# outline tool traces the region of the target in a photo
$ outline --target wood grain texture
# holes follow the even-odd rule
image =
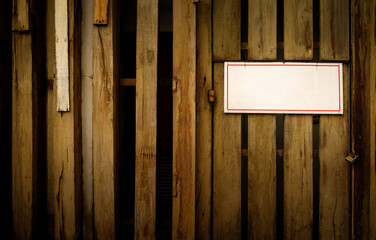
[[[117,197],[116,186],[118,177],[117,173],[118,141],[119,143],[118,130],[118,85],[119,81],[118,70],[118,59],[117,55],[118,49],[117,31],[118,23],[118,8],[116,0],[109,0],[109,9],[108,24],[105,26],[93,26],[93,54],[94,58],[93,73],[93,106],[93,157],[94,201],[94,235],[96,239],[115,239],[116,197]]]
[[[253,60],[272,60],[276,59],[277,51],[277,0],[248,0],[248,59]]]
[[[241,239],[241,116],[237,114],[224,114],[224,97],[223,99],[224,91],[224,65],[220,63],[214,63],[214,84],[217,97],[214,108],[214,125],[213,168],[213,239]]]
[[[211,222],[212,178],[212,107],[208,100],[208,92],[212,87],[212,20],[211,16],[212,6],[212,0],[200,2],[197,7],[197,112],[196,135],[197,135],[196,174],[196,239],[211,239]]]
[[[349,31],[350,33],[349,18],[350,14],[349,9],[349,0],[320,0],[320,60],[349,60],[350,56],[349,48],[350,40]]]
[[[68,93],[71,92],[69,102],[72,102],[70,112],[54,112],[53,119],[54,123],[53,132],[53,157],[54,211],[54,239],[78,239],[82,238],[82,173],[81,128],[81,87],[80,83],[81,73],[80,67],[81,55],[80,57],[81,43],[79,40],[81,36],[81,31],[80,6],[77,1],[69,0],[68,17],[69,32],[67,37],[69,37],[69,51],[67,54],[69,65],[67,71],[70,72],[68,80]],[[55,101],[58,101],[58,84],[54,84]],[[57,66],[60,61],[56,61]]]
[[[319,233],[320,239],[349,239],[351,230],[350,225],[350,203],[349,201],[350,191],[349,181],[350,177],[349,172],[350,167],[348,163],[344,160],[346,156],[350,151],[350,122],[349,95],[350,91],[349,86],[350,82],[349,75],[349,69],[348,65],[343,65],[343,104],[343,115],[332,116],[330,115],[320,115],[319,138],[319,164],[320,168],[319,181]]]
[[[312,129],[313,121],[311,115],[286,115],[284,122],[284,209],[284,229],[285,239],[312,239],[313,209],[313,171],[312,167],[313,161]]]
[[[248,235],[249,239],[277,239],[277,232],[276,221],[277,217],[276,188],[276,120],[275,115],[248,115]]]
[[[370,228],[369,224],[370,210],[370,135],[370,43],[369,29],[370,25],[370,0],[361,1],[354,0],[351,2],[352,6],[352,43],[351,90],[351,108],[352,144],[353,150],[360,156],[353,168],[354,173],[353,177],[354,181],[354,210],[353,219],[354,229],[353,234],[355,239],[369,239]]]
[[[94,24],[97,25],[107,25],[108,21],[108,17],[109,13],[108,14],[109,8],[109,1],[111,0],[94,0]]]
[[[284,60],[311,60],[313,56],[313,0],[285,0],[284,3]]]
[[[12,25],[12,30],[15,31],[27,31],[31,29],[30,16],[30,0],[13,0],[13,8],[12,12],[13,16]]]
[[[172,239],[193,239],[195,236],[195,194],[196,138],[196,7],[192,1],[188,0],[173,0],[173,102],[173,173],[176,177],[175,182],[177,194],[173,199],[172,234]]]
[[[241,48],[241,0],[234,0],[230,1],[224,0],[217,0],[213,2],[213,60],[240,60]]]
[[[155,239],[156,201],[156,170],[157,148],[157,70],[158,48],[158,1],[139,0],[137,3],[137,16],[136,71],[136,156],[135,183],[135,229],[134,239]]]

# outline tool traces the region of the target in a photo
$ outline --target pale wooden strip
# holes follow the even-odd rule
[[[284,122],[284,172],[284,227],[285,239],[312,239],[313,215],[313,171],[312,167],[313,161],[312,144],[312,126],[313,124],[311,115],[286,115]]]
[[[172,239],[194,239],[195,235],[195,189],[196,143],[196,8],[194,3],[190,0],[173,0],[173,173],[176,177],[175,186],[176,184],[177,194],[173,199],[172,234]]]
[[[349,47],[350,39],[349,30],[350,32],[349,19],[349,0],[320,0],[320,60],[349,60],[350,56]]]
[[[117,1],[109,0],[108,23],[106,26],[93,26],[93,93],[93,116],[93,162],[94,196],[94,230],[96,239],[115,239],[115,200],[117,195],[116,188],[118,178],[117,171],[118,141],[119,143],[118,130],[118,88],[119,84],[118,67],[118,61],[115,54],[118,53],[117,29],[118,17],[118,10]]]
[[[213,153],[214,157],[213,166],[213,239],[241,239],[241,116],[238,114],[224,114],[224,100],[223,96],[224,92],[224,65],[217,62],[214,66],[214,83],[217,97],[214,109],[214,146]]]
[[[212,185],[212,136],[212,107],[208,100],[208,92],[212,87],[212,20],[211,16],[212,6],[212,0],[200,2],[197,8],[197,40],[198,44],[197,49],[197,133],[196,175],[196,239],[211,239],[211,200],[212,195],[211,191]]]
[[[349,218],[350,214],[349,189],[349,165],[344,159],[350,148],[350,129],[349,122],[350,118],[349,99],[349,80],[348,67],[345,63],[343,66],[343,73],[344,111],[343,115],[336,116],[320,115],[319,150],[320,173],[319,184],[319,223],[320,239],[348,239],[350,232],[350,223]]]
[[[276,59],[277,51],[277,0],[248,0],[248,10],[249,8],[248,17],[248,60],[272,60]]]
[[[55,32],[56,44],[55,48],[56,60],[56,97],[57,111],[70,111],[69,70],[68,35],[68,0],[55,0]]]
[[[136,154],[135,181],[135,230],[134,239],[155,239],[156,199],[156,180],[157,136],[157,75],[158,43],[158,1],[137,0],[137,25],[136,74],[137,78],[136,83]]]
[[[276,225],[277,213],[276,209],[277,205],[276,200],[276,120],[275,115],[249,115],[248,118],[248,233],[249,239],[276,239],[277,235],[277,229]]]
[[[108,22],[109,0],[94,0],[94,24],[99,25],[106,25]]]
[[[311,60],[313,57],[313,9],[312,0],[285,0],[284,3],[284,56],[285,60]]]
[[[241,52],[241,10],[241,0],[217,0],[213,2],[213,60],[240,60]]]

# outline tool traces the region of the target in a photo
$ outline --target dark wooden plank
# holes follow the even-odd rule
[[[108,14],[109,8],[109,0],[94,0],[94,24],[99,25],[106,25],[108,22],[108,18],[109,12]]]
[[[26,31],[31,29],[30,14],[30,1],[28,0],[13,0],[13,9],[12,14],[13,12],[12,29],[14,31]]]
[[[248,59],[253,60],[272,60],[276,59],[277,51],[277,0],[248,0]]]
[[[284,227],[285,239],[312,239],[313,209],[313,171],[312,166],[313,162],[312,141],[312,115],[286,115],[284,122],[285,123],[284,130]]]
[[[352,63],[351,68],[352,72],[351,79],[351,111],[352,149],[359,157],[356,163],[353,167],[353,190],[354,188],[353,202],[354,206],[353,211],[353,237],[356,239],[369,239],[370,196],[370,60],[370,38],[369,34],[370,20],[370,0],[361,1],[356,0],[351,2],[352,11],[352,44]]]
[[[200,2],[197,6],[197,126],[196,133],[197,131],[196,178],[196,239],[211,239],[211,217],[212,213],[211,208],[212,192],[211,194],[212,182],[212,111],[212,107],[208,100],[208,92],[212,87],[212,20],[211,16],[212,6],[212,0]]]
[[[226,0],[216,0],[213,4],[213,60],[240,60],[241,48],[241,6],[241,0],[234,0],[230,1]]]
[[[224,114],[224,101],[223,97],[224,93],[224,65],[217,62],[214,66],[214,84],[217,98],[215,103],[214,112],[214,142],[213,157],[214,157],[213,168],[213,239],[241,239],[241,116],[237,114]]]
[[[118,178],[117,173],[118,141],[118,89],[119,85],[118,66],[118,42],[117,38],[118,26],[118,2],[114,0],[109,0],[108,24],[105,26],[93,26],[93,54],[94,58],[93,73],[93,110],[93,143],[93,162],[94,196],[94,230],[96,239],[115,239],[115,220],[117,212],[115,211],[116,197],[117,196],[116,187]]]
[[[350,151],[350,129],[349,86],[350,82],[349,75],[349,69],[348,65],[344,65],[343,70],[343,88],[344,96],[343,115],[320,115],[319,145],[319,164],[320,168],[319,181],[319,233],[320,239],[349,239],[351,230],[350,225],[350,201],[349,203],[350,189],[349,182],[350,177],[349,164],[344,159]]]
[[[325,60],[349,60],[350,56],[349,48],[350,38],[349,31],[350,33],[349,18],[350,14],[349,9],[349,0],[320,0],[320,59]]]
[[[284,3],[284,56],[285,60],[311,60],[313,57],[313,5],[312,0],[285,0]]]
[[[137,25],[136,74],[137,78],[136,83],[136,157],[135,180],[135,230],[134,239],[155,239],[156,199],[156,175],[157,141],[157,75],[158,43],[158,1],[138,0],[137,5]]]
[[[177,194],[173,199],[172,234],[172,239],[193,239],[195,236],[195,189],[196,143],[196,8],[194,3],[190,0],[173,0],[173,173],[175,177],[175,183]]]

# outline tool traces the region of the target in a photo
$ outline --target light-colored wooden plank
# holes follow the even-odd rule
[[[212,107],[208,100],[208,92],[212,87],[212,20],[211,16],[212,8],[212,0],[201,2],[197,7],[197,93],[197,134],[196,175],[196,239],[211,239],[211,206],[212,194],[211,192],[212,184]]]
[[[241,0],[234,0],[230,1],[226,0],[217,0],[213,2],[213,60],[240,60],[241,52]]]
[[[99,25],[106,25],[108,22],[109,1],[110,0],[94,0],[94,24]]]
[[[195,189],[196,143],[196,5],[190,0],[173,0],[173,173],[176,177],[175,182],[177,194],[173,199],[172,234],[172,239],[194,239],[195,235]]]
[[[158,1],[137,0],[137,20],[136,77],[136,157],[135,180],[135,229],[134,239],[155,239],[156,201],[156,177],[157,131],[157,70],[158,48]]]
[[[55,32],[56,44],[55,48],[56,60],[56,95],[57,111],[70,111],[69,76],[69,63],[68,40],[68,0],[55,0]]]
[[[224,104],[223,100],[224,88],[224,65],[217,62],[214,66],[214,84],[217,96],[214,108],[214,142],[213,157],[214,157],[213,166],[213,239],[241,239],[241,116],[237,114],[224,114]]]
[[[351,14],[352,28],[352,53],[351,60],[352,60],[351,73],[351,132],[352,150],[356,152],[359,156],[356,163],[353,166],[353,205],[353,230],[354,239],[370,239],[370,227],[369,223],[370,215],[370,133],[370,96],[371,92],[370,79],[370,14],[370,4],[371,0],[363,1],[351,1],[352,15]]]
[[[30,0],[13,0],[13,7],[12,14],[13,12],[12,29],[14,31],[26,31],[30,30],[31,26],[30,19]]]
[[[276,59],[277,51],[277,0],[248,0],[248,59],[253,60],[272,60]]]
[[[80,57],[81,42],[79,41],[81,34],[79,11],[76,10],[79,6],[77,1],[69,0],[69,8],[67,13],[69,28],[69,39],[75,39],[69,42],[69,53],[67,45],[67,54],[69,65],[66,70],[70,72],[67,86],[71,89],[67,89],[71,94],[69,101],[71,102],[70,112],[54,112],[53,145],[53,153],[54,203],[54,224],[55,222],[54,235],[54,239],[77,239],[82,237],[82,225],[81,218],[82,196],[81,192],[82,188],[81,173],[82,166],[81,151],[81,108],[80,63],[81,55]],[[55,101],[59,101],[58,96],[58,84],[54,84]],[[58,74],[59,67],[58,66],[59,62],[56,58],[56,69]],[[58,24],[58,19],[55,15],[55,25]],[[56,49],[60,46],[56,44]]]
[[[93,156],[92,152],[93,148],[92,136],[93,130],[92,126],[93,120],[93,45],[93,41],[92,37],[93,27],[92,21],[93,17],[93,1],[82,1],[82,50],[81,57],[82,55],[81,66],[82,71],[81,74],[82,80],[81,84],[82,88],[82,106],[81,110],[82,116],[82,164],[83,172],[82,170],[83,198],[83,239],[93,239],[94,234],[93,223],[94,218],[93,211]]]
[[[286,115],[284,122],[285,123],[284,130],[284,229],[285,239],[312,239],[313,215],[313,171],[312,167],[313,161],[312,129],[313,121],[311,115]]]
[[[285,0],[284,3],[284,60],[311,60],[313,56],[313,0]]]
[[[118,57],[117,59],[118,45],[117,35],[118,27],[118,1],[114,0],[109,0],[108,24],[105,26],[93,26],[93,83],[93,105],[93,157],[94,201],[94,230],[96,239],[115,239],[115,219],[116,215],[115,206],[115,200],[117,195],[116,186],[118,177],[117,172],[118,142],[119,142],[118,131],[118,89],[119,85],[118,66]]]
[[[350,151],[350,127],[349,122],[350,118],[349,99],[349,65],[343,64],[343,73],[344,111],[343,115],[336,116],[320,115],[319,146],[319,164],[320,168],[319,181],[319,233],[320,239],[349,239],[350,233],[350,211],[349,192],[350,188],[349,183],[350,176],[349,165],[344,159]]]
[[[349,22],[349,0],[320,0],[320,60],[349,60],[350,55],[349,48],[350,38],[349,33],[350,29]]]
[[[249,239],[276,239],[277,235],[276,222],[277,218],[276,187],[276,122],[275,115],[249,115],[248,118],[248,233]]]

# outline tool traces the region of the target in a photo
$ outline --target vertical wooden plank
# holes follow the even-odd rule
[[[320,0],[320,59],[325,60],[349,60],[350,56],[349,49],[350,38],[349,33],[350,29],[349,24],[349,4],[348,0]]]
[[[320,175],[319,182],[319,233],[320,239],[349,239],[351,229],[349,219],[350,214],[349,189],[350,189],[349,182],[349,164],[344,159],[349,150],[350,144],[350,130],[349,87],[349,65],[343,64],[343,86],[344,100],[343,115],[334,116],[324,115],[320,115],[319,146],[320,151],[319,156]]]
[[[99,25],[106,25],[108,22],[109,1],[110,0],[94,0],[94,24]]]
[[[311,60],[313,56],[313,0],[285,0],[284,3],[284,56],[285,60]]]
[[[275,115],[248,115],[248,234],[250,239],[276,239],[277,235],[276,218],[277,220],[276,185],[276,122]],[[273,0],[264,1],[260,0],[249,0],[248,6],[249,10],[248,17],[248,60],[275,60],[277,51],[277,1]]]
[[[224,90],[224,65],[217,62],[214,66],[214,83],[217,96],[214,109],[214,142],[213,157],[214,157],[213,168],[213,239],[241,239],[241,116],[237,114],[224,114],[224,104],[223,100]]]
[[[360,156],[353,167],[354,191],[354,213],[353,218],[354,230],[353,234],[355,239],[369,239],[370,195],[370,94],[371,90],[370,85],[370,38],[369,34],[370,20],[370,0],[361,1],[357,0],[352,0],[352,37],[352,52],[351,101],[351,118],[352,140],[353,150]]]
[[[376,0],[371,0],[370,7],[370,91],[371,110],[370,117],[371,115],[370,138],[370,151],[371,155],[370,170],[370,235],[369,233],[370,239],[376,239],[376,66],[376,33],[375,29],[376,25]]]
[[[277,53],[277,0],[248,0],[248,59],[253,60],[275,60]]]
[[[30,30],[31,26],[30,19],[30,1],[28,0],[13,0],[13,11],[12,30],[17,31],[25,31]]]
[[[213,60],[240,60],[241,36],[241,17],[240,13],[241,9],[241,0],[216,0],[213,4]]]
[[[93,156],[92,152],[93,148],[92,136],[93,130],[92,126],[93,120],[93,45],[93,41],[92,37],[93,27],[92,21],[93,17],[93,1],[82,1],[82,51],[81,70],[82,68],[81,76],[82,80],[81,84],[82,90],[82,106],[81,110],[82,118],[82,164],[83,172],[82,170],[83,194],[83,239],[93,239],[93,219],[94,221],[93,209]]]
[[[176,195],[173,199],[172,234],[172,239],[193,239],[195,236],[195,184],[196,140],[196,8],[194,3],[190,0],[174,0],[173,3],[173,173],[175,177]]]
[[[115,223],[116,213],[115,209],[116,199],[117,167],[118,145],[118,84],[119,80],[118,71],[118,40],[117,36],[118,28],[118,0],[109,0],[108,24],[105,26],[93,26],[93,93],[93,116],[93,168],[94,190],[94,237],[97,239],[115,239]]]
[[[200,2],[197,6],[197,127],[197,131],[196,178],[196,239],[211,239],[211,225],[212,177],[212,107],[208,100],[208,92],[212,87],[212,13],[212,0]]]
[[[284,155],[284,219],[285,239],[312,239],[313,209],[313,171],[312,166],[313,162],[312,127],[313,120],[311,115],[286,115],[284,121],[285,125],[284,147],[285,154]]]
[[[70,72],[67,85],[69,88],[67,97],[70,97],[69,102],[71,102],[70,112],[54,112],[53,146],[54,196],[55,202],[54,207],[55,239],[77,239],[82,238],[82,223],[81,219],[82,195],[82,180],[81,171],[82,167],[81,150],[81,105],[80,98],[81,94],[80,77],[80,61],[81,57],[80,54],[81,44],[80,40],[81,34],[80,6],[77,1],[71,0],[65,4],[70,7],[67,10],[68,23],[67,29],[69,29],[69,39],[75,39],[69,42],[69,46],[64,46],[56,45],[56,52],[67,51],[66,54],[69,59],[69,65],[66,70]],[[59,101],[58,84],[54,84],[55,101]],[[58,75],[60,62],[56,58],[56,70]],[[55,25],[61,24],[60,19],[55,16]],[[56,9],[59,5],[55,5],[55,14],[57,14]],[[62,49],[57,48],[62,47]]]
[[[249,239],[276,239],[277,235],[276,226],[277,213],[276,209],[277,205],[276,200],[276,120],[274,115],[249,115],[248,118],[248,200],[248,229]]]
[[[156,172],[157,118],[157,70],[158,48],[158,1],[137,0],[137,21],[136,78],[136,158],[135,181],[135,230],[134,239],[155,239],[156,199]]]

